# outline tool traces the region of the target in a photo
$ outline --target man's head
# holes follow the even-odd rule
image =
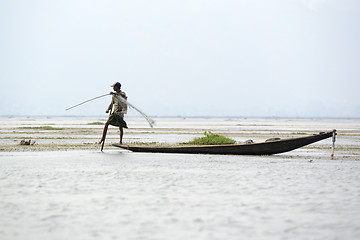
[[[110,86],[113,87],[114,91],[117,91],[121,89],[121,84],[118,82],[116,82],[112,85]]]

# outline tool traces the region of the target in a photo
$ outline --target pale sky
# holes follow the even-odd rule
[[[360,117],[360,0],[155,0],[151,1],[139,0],[0,0],[0,115],[104,115],[111,97],[95,101],[69,111],[64,109],[83,101],[110,92],[112,83],[119,80],[130,102],[151,116],[270,116],[285,117]],[[134,110],[129,115],[138,115]]]

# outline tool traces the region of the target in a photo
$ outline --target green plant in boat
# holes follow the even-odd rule
[[[204,137],[196,138],[188,142],[187,142],[183,144],[190,145],[217,145],[230,144],[234,144],[237,142],[234,140],[217,134],[213,134],[213,133],[209,131],[205,131],[204,135],[205,135]]]

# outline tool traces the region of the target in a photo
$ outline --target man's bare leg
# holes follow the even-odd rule
[[[123,134],[123,127],[120,126],[119,128],[120,132],[120,140],[119,144],[121,145],[122,144]]]
[[[104,141],[106,137],[109,124],[105,124],[103,131],[103,134],[101,140],[97,143],[100,144]]]

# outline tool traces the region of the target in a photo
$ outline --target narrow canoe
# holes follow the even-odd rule
[[[119,144],[113,144],[113,146],[128,150],[135,152],[167,153],[201,154],[218,154],[241,155],[268,155],[282,153],[294,150],[302,147],[319,141],[325,139],[335,136],[336,130],[328,132],[323,132],[309,136],[287,139],[282,139],[276,140],[257,143],[243,144],[214,145],[182,146],[146,146]]]

